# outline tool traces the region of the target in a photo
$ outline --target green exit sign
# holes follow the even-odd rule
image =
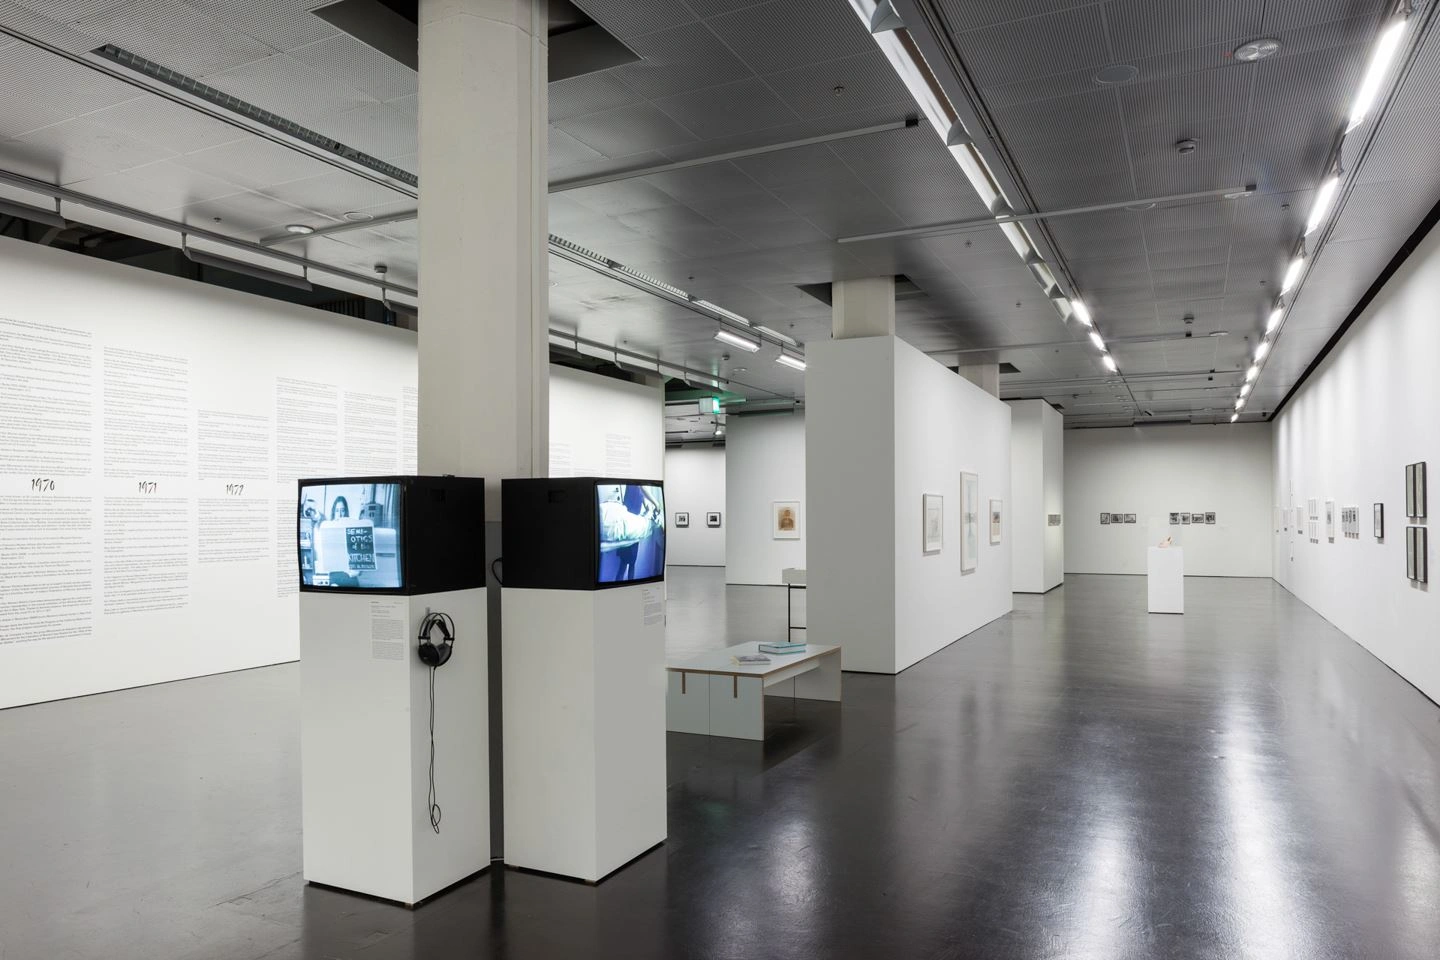
[[[720,403],[718,399],[713,397],[704,397],[699,400],[699,412],[703,415],[715,415],[720,413]]]

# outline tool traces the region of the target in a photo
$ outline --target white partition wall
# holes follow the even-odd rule
[[[1270,547],[1274,518],[1271,495],[1271,427],[1267,423],[1207,425],[1163,425],[1127,428],[1069,430],[1064,437],[1065,537],[1065,573],[1145,574],[1151,537],[1149,521],[1159,517],[1168,526],[1169,513],[1215,514],[1215,524],[1176,525],[1186,551],[1185,571],[1188,576],[1269,577],[1272,573]],[[1136,523],[1100,524],[1100,513],[1135,514]]]
[[[665,456],[665,489],[668,521],[667,564],[674,566],[726,566],[726,533],[732,521],[726,501],[726,449],[722,446],[690,446],[667,449]],[[720,526],[708,526],[707,517],[711,513],[719,513]],[[675,519],[680,512],[688,515],[688,527],[679,527]]]
[[[1360,537],[1327,539],[1322,528],[1319,543],[1283,530],[1272,542],[1276,578],[1281,584],[1434,700],[1440,700],[1440,588],[1435,584],[1440,502],[1440,381],[1435,372],[1440,343],[1435,304],[1440,297],[1440,232],[1432,232],[1378,293],[1333,351],[1285,406],[1274,423],[1274,503],[1293,507],[1310,499],[1360,506]],[[1431,584],[1421,585],[1407,580],[1405,527],[1408,523],[1429,526]],[[1422,461],[1428,463],[1429,518],[1408,522],[1405,515],[1405,465]],[[1384,539],[1373,537],[1373,504],[1384,504]],[[1303,299],[1288,324],[1303,317]]]
[[[415,472],[416,360],[414,333],[8,239],[0,243],[0,511],[0,708],[292,660],[298,656],[295,488],[297,476]]]
[[[1011,610],[1011,540],[1003,531],[998,544],[989,542],[988,502],[1010,499],[1010,408],[894,336],[812,343],[807,347],[808,593],[809,640],[842,645],[844,669],[894,674]],[[978,476],[975,541],[968,549],[962,545],[961,473]],[[942,496],[942,543],[937,551],[925,551],[922,498],[928,493]],[[963,555],[974,552],[974,571],[964,572]]]
[[[781,585],[784,568],[806,568],[809,516],[806,492],[806,418],[803,412],[729,417],[726,442],[726,496],[728,507],[726,550],[726,582],[732,584]],[[798,537],[776,536],[773,507],[777,502],[798,503]]]
[[[658,381],[652,384],[635,383],[551,364],[549,404],[550,477],[590,476],[664,480],[664,458],[663,393]]]
[[[1012,553],[1013,589],[1017,592],[1044,593],[1063,583],[1064,562],[1063,445],[1064,441],[1063,416],[1044,400],[1006,401],[1012,412],[1011,435],[1011,494],[1008,517]],[[1051,517],[1060,519],[1058,525],[1051,522]]]

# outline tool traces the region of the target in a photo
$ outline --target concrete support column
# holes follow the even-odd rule
[[[956,369],[959,375],[993,396],[998,398],[999,392],[999,376],[998,363],[990,363],[962,364]]]
[[[421,472],[478,475],[488,478],[487,515],[499,519],[499,480],[508,477],[544,476],[548,470],[547,95],[547,0],[420,0],[419,15],[420,201],[419,205],[420,277],[418,462]]]
[[[895,297],[893,276],[836,281],[832,286],[832,335],[835,340],[895,335]]]

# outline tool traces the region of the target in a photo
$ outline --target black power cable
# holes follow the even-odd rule
[[[430,823],[434,832],[439,835],[442,811],[438,802],[435,771],[436,763],[435,736],[435,679],[437,667],[432,666],[430,670],[429,683],[429,725],[430,745],[428,797],[427,798]]]

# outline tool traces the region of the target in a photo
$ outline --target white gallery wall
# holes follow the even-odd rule
[[[662,388],[658,378],[650,384],[632,382],[552,364],[549,369],[550,477],[592,476],[655,480],[664,480],[665,459]]]
[[[806,499],[806,414],[799,412],[728,417],[726,428],[726,583],[734,584],[780,585],[785,568],[805,568],[810,527]],[[800,501],[799,539],[775,539],[774,532],[773,504],[778,501]]]
[[[988,500],[1008,501],[1011,494],[1010,407],[894,336],[815,342],[807,347],[808,569],[810,634],[842,645],[845,670],[897,673],[1012,609],[1010,537],[989,543]],[[979,475],[974,572],[962,573],[961,472]],[[938,552],[925,552],[922,528],[924,494],[943,497],[942,545]]]
[[[1440,380],[1435,373],[1440,344],[1436,305],[1440,300],[1440,232],[1432,232],[1392,277],[1274,421],[1274,503],[1291,507],[1291,519],[1273,539],[1275,577],[1281,584],[1430,697],[1440,702],[1440,569],[1436,568],[1440,480]],[[1405,537],[1405,465],[1422,460],[1428,464],[1429,515],[1429,549],[1430,585],[1413,584],[1407,579]],[[1339,530],[1333,543],[1324,535],[1324,503],[1360,507],[1361,537],[1349,540]],[[1320,541],[1315,544],[1294,530],[1293,507],[1311,498],[1320,500]],[[1373,537],[1373,503],[1384,503],[1384,539]]]
[[[1162,425],[1126,428],[1069,430],[1064,436],[1065,573],[1146,574],[1147,548],[1152,545],[1150,520],[1163,517],[1164,527],[1184,549],[1184,569],[1187,576],[1271,577],[1272,573],[1270,543],[1273,515],[1271,508],[1271,428],[1269,423],[1212,425]],[[1216,512],[1217,524],[1168,526],[1170,513]],[[1137,514],[1135,524],[1100,524],[1100,513]]]
[[[665,453],[665,490],[669,524],[666,562],[670,565],[722,567],[726,565],[726,534],[730,519],[726,502],[726,448],[707,445],[668,448]],[[706,513],[720,512],[721,526],[707,527]],[[674,524],[677,513],[688,513],[689,526],[682,528]]]
[[[417,380],[414,333],[3,238],[0,252],[0,531],[0,707],[293,660],[298,654],[295,479],[309,476],[414,472]]]
[[[1044,400],[1005,401],[1012,411],[1011,434],[1011,494],[1008,515],[1012,554],[1013,590],[1017,592],[1044,593],[1060,585],[1064,578],[1063,448],[1064,442],[1063,416]],[[1050,525],[1050,516],[1060,516],[1060,525]]]

